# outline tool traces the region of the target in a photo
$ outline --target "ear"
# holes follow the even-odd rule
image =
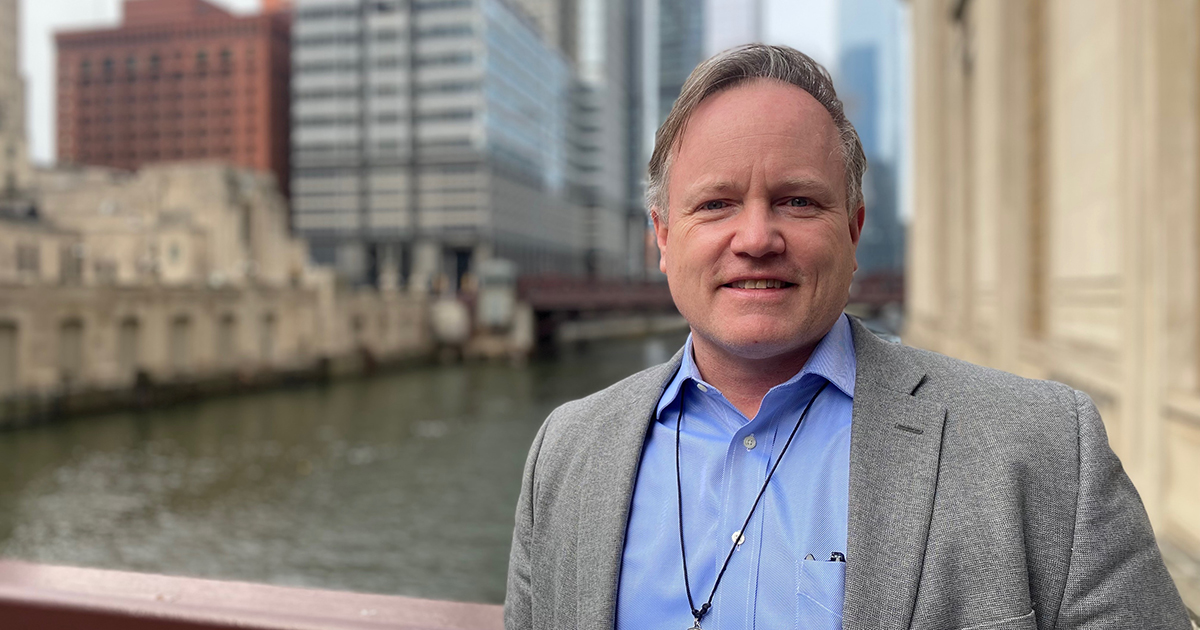
[[[856,251],[860,239],[865,217],[865,205],[860,205],[854,215],[850,218],[849,223],[850,238],[852,245],[852,249]],[[857,259],[855,256],[855,272],[858,268]]]
[[[666,219],[660,217],[659,207],[654,206],[651,213],[657,243],[660,253],[659,267],[663,274],[667,274],[667,244],[668,228]]]

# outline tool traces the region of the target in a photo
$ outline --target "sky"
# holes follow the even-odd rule
[[[28,127],[31,156],[36,163],[48,164],[54,161],[54,106],[53,83],[54,55],[53,36],[56,31],[112,26],[119,22],[121,0],[19,0],[21,13],[21,67],[27,81]],[[766,4],[764,10],[764,39],[769,43],[788,44],[807,52],[822,63],[833,64],[836,60],[836,0],[763,0]],[[210,0],[237,13],[247,13],[259,10],[259,0]],[[727,5],[738,0],[720,0]]]

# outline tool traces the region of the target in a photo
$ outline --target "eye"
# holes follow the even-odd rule
[[[811,199],[804,197],[792,197],[787,200],[786,204],[790,207],[805,207],[809,206],[814,205]]]
[[[718,210],[726,208],[728,204],[726,202],[719,200],[712,200],[701,204],[700,208],[704,210]]]

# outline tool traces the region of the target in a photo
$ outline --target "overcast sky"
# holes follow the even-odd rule
[[[54,58],[53,33],[64,30],[116,25],[119,21],[121,0],[21,0],[21,65],[27,82],[28,124],[31,155],[35,161],[44,164],[54,160],[54,119],[53,80]],[[832,64],[836,58],[836,0],[767,0],[765,36],[768,42],[792,45],[808,53],[823,63]],[[258,11],[259,0],[210,0],[236,12],[243,13]]]

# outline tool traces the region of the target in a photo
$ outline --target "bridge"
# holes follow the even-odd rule
[[[530,305],[535,315],[535,335],[539,345],[546,345],[553,341],[561,328],[570,323],[585,321],[617,320],[662,315],[678,315],[666,281],[650,282],[632,282],[545,275],[545,276],[522,276],[517,282],[517,297],[523,302]]]
[[[551,342],[562,325],[572,322],[660,315],[678,315],[666,280],[640,282],[547,275],[519,277],[517,284],[517,297],[532,307],[535,315],[535,330],[539,345]],[[879,273],[857,278],[851,286],[849,302],[856,307],[855,311],[877,315],[885,306],[903,304],[904,294],[903,276],[895,273]]]

